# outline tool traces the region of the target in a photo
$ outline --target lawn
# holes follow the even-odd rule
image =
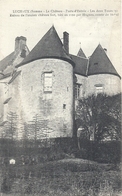
[[[101,164],[91,161],[80,159],[73,158],[71,159],[66,159],[55,161],[51,161],[43,163],[36,165],[15,165],[1,166],[0,173],[0,182],[2,186],[2,192],[0,196],[25,196],[29,195],[32,196],[63,196],[120,196],[122,192],[121,191],[121,177],[120,166],[116,166],[111,164]]]

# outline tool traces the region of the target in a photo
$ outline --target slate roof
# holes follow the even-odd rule
[[[0,72],[0,80],[3,79],[7,78],[11,76],[11,73],[4,74]]]
[[[111,74],[116,75],[120,77],[119,75],[112,64],[103,48],[102,48],[100,44],[97,47],[91,56],[87,59],[82,49],[80,48],[77,55],[68,54],[65,49],[53,25],[37,44],[31,51],[24,59],[22,62],[15,66],[18,67],[38,59],[47,58],[52,58],[61,59],[70,63],[75,66],[74,67],[74,73],[79,74],[84,76],[88,76],[98,74]],[[10,65],[11,65],[15,58],[15,55],[13,51],[12,53],[0,61],[0,79],[3,78],[7,77],[11,75],[10,73],[5,74],[4,70]],[[19,75],[19,71],[15,74],[14,74],[9,82],[10,83]]]
[[[79,57],[71,54],[72,55],[70,55],[75,64],[74,71],[74,73],[79,74],[85,76],[87,76],[87,71],[88,63],[88,59]]]
[[[13,70],[11,66],[13,62],[15,59],[15,53],[13,52],[7,56],[2,60],[0,62],[0,80],[8,77],[12,75],[11,74]],[[5,72],[6,68],[7,70],[9,67],[9,71]]]
[[[28,63],[38,59],[47,58],[51,58],[62,59],[71,63],[71,64],[75,64],[74,63],[70,57],[65,50],[61,41],[53,25],[49,30],[42,38],[37,44],[25,58],[21,63],[16,66],[17,67],[21,66]]]
[[[7,66],[11,65],[12,61],[13,63],[14,57],[14,52],[13,52],[7,56],[2,60],[0,62],[0,70],[1,72],[5,70],[7,67]]]
[[[80,48],[77,54],[77,56],[81,57],[86,58],[86,56],[81,48]]]
[[[111,74],[116,75],[120,77],[119,75],[112,64],[108,57],[106,53],[100,44],[99,44],[91,56],[90,55],[89,61],[88,76],[90,75],[101,74]]]

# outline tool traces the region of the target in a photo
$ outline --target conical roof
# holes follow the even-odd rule
[[[77,54],[77,56],[81,57],[86,58],[86,56],[81,48],[80,48]]]
[[[37,44],[25,58],[21,63],[16,66],[17,67],[19,67],[20,66],[36,60],[38,59],[47,58],[52,58],[61,59],[70,62],[71,64],[75,64],[74,63],[70,57],[66,52],[60,39],[53,25],[48,31]]]
[[[108,57],[106,53],[100,44],[99,44],[91,56],[89,60],[89,64],[88,75],[101,74],[111,74],[116,75],[120,77],[119,75],[112,64]]]

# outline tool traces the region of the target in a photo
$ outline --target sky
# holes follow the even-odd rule
[[[121,49],[120,40],[121,36],[120,29],[120,0],[84,0],[62,0],[61,2],[57,0],[19,0],[18,2],[15,0],[0,0],[0,61],[9,54],[14,51],[15,39],[18,36],[25,36],[27,39],[27,45],[30,50],[35,46],[38,42],[51,27],[53,24],[61,40],[63,37],[63,32],[66,31],[69,33],[69,49],[71,53],[76,55],[80,47],[82,48],[87,57],[92,54],[99,43],[103,46],[102,47],[107,49],[107,53],[117,71],[120,75],[121,69],[121,57],[120,59],[121,54],[120,49]],[[47,16],[29,16],[35,14],[44,14]],[[9,16],[11,15],[15,15],[17,14],[20,16]],[[21,16],[22,13],[25,16]],[[18,13],[18,9],[20,13]]]

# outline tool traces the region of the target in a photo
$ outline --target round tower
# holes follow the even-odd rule
[[[112,64],[106,53],[106,50],[103,49],[100,44],[98,46],[93,53],[89,60],[88,76],[87,89],[87,95],[92,94],[104,93],[108,95],[113,95],[119,93],[120,93],[120,81],[121,79],[119,75]]]
[[[21,71],[21,78],[22,76],[21,85],[21,96],[22,104],[23,118],[29,127],[33,126],[37,126],[37,138],[53,137],[71,137],[73,133],[73,72],[73,66],[74,64],[64,47],[58,36],[56,31],[53,26],[44,36],[32,50],[22,63],[18,65],[18,66]],[[32,132],[30,137],[33,137]]]

